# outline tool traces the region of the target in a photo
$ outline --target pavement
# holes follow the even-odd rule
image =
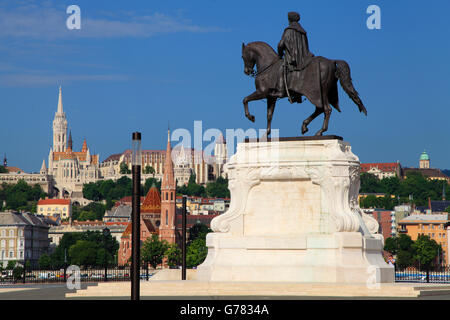
[[[66,284],[20,284],[15,285],[0,285],[0,300],[131,300],[127,297],[96,297],[66,298],[66,293],[74,293],[75,291],[67,288]],[[318,297],[304,296],[268,296],[263,296],[146,296],[140,296],[141,300],[201,300],[205,301],[230,300],[256,300],[254,301],[281,300],[410,300],[450,300],[450,295],[425,296],[414,298],[358,297],[332,297],[322,296]],[[81,289],[85,289],[89,286],[96,286],[98,283],[81,283]]]

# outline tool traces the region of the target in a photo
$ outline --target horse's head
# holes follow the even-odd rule
[[[242,58],[244,62],[244,72],[246,75],[250,75],[254,74],[254,68],[256,61],[255,57],[254,56],[253,51],[248,49],[248,46],[245,45],[245,43],[242,43]]]

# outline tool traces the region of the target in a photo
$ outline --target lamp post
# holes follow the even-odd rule
[[[182,215],[182,280],[186,280],[186,199],[186,195],[183,195],[182,202],[182,206],[183,210]]]
[[[140,300],[140,289],[139,285],[140,277],[140,191],[141,157],[141,132],[134,132],[132,135],[132,182],[133,186],[132,195],[132,257],[131,280],[131,300]]]
[[[107,280],[107,238],[110,234],[110,231],[106,226],[103,230],[104,249],[104,263],[105,273],[105,277],[104,281],[106,282]]]

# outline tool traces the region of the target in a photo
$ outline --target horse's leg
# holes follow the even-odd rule
[[[324,106],[323,113],[324,111],[324,120],[322,128],[314,135],[318,136],[321,136],[323,133],[324,132],[328,130],[328,125],[330,117],[332,110],[329,104],[327,102]]]
[[[271,132],[271,124],[275,107],[276,103],[276,98],[272,97],[268,97],[267,100],[267,130],[265,136],[268,138]]]
[[[308,126],[311,121],[312,121],[323,112],[323,109],[316,107],[315,111],[306,119],[303,121],[302,128],[302,134],[305,134],[308,130],[307,126]]]
[[[253,122],[255,121],[255,117],[249,113],[248,106],[248,102],[265,98],[265,94],[261,92],[257,91],[256,91],[251,94],[243,99],[244,108],[245,112],[245,116],[251,121]]]

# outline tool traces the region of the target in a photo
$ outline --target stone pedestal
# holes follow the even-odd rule
[[[374,234],[378,228],[376,220],[364,214],[358,206],[359,176],[360,170],[359,159],[351,151],[350,145],[337,138],[320,137],[311,139],[293,138],[282,138],[278,141],[260,142],[246,142],[238,144],[236,153],[225,166],[231,193],[231,203],[228,211],[212,220],[211,227],[214,232],[207,235],[208,256],[197,269],[197,281],[264,281],[366,283],[379,283],[394,282],[394,269],[385,263],[381,253],[383,242],[381,235]]]

